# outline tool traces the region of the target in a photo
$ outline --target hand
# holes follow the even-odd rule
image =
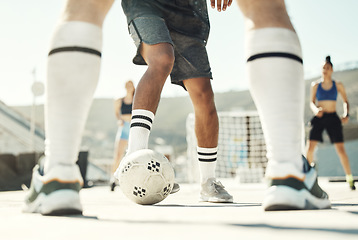
[[[348,123],[349,119],[349,116],[345,116],[347,117],[342,117],[341,120],[342,124],[344,124]]]
[[[123,126],[124,124],[123,120],[122,119],[118,119],[120,120],[117,120],[117,125],[119,126]]]
[[[321,118],[322,117],[324,113],[322,108],[318,108],[318,111],[315,116],[319,118]]]
[[[217,12],[221,12],[221,10],[226,11],[224,10],[228,9],[226,8],[231,6],[233,0],[218,0],[211,0],[211,6],[214,10],[215,8],[215,3],[217,5]],[[216,3],[216,1],[217,1],[217,4]]]

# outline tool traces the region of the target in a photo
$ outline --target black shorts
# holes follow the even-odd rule
[[[320,118],[316,117],[316,116],[312,118],[311,122],[311,127],[309,137],[310,140],[313,140],[323,142],[322,134],[324,130],[327,130],[331,143],[337,143],[344,142],[343,135],[343,130],[341,120],[337,114],[338,113],[324,113],[324,115]]]

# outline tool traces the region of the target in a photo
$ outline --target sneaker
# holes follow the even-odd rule
[[[307,160],[303,157],[304,164],[304,168],[305,176],[304,180],[299,179],[293,176],[289,176],[285,178],[274,178],[270,180],[270,185],[267,191],[263,203],[264,211],[296,210],[330,209],[331,205],[327,193],[322,190],[318,184],[317,177],[317,173],[315,169],[309,165]]]
[[[113,176],[110,181],[109,184],[111,192],[112,190],[113,192],[118,185],[119,187],[119,183],[117,179]]]
[[[356,188],[354,184],[354,180],[353,182],[350,182],[349,185],[351,190],[356,190]]]
[[[353,179],[350,181],[348,181],[350,189],[352,190],[356,190],[356,188],[354,184],[354,180]]]
[[[179,191],[180,189],[180,185],[178,183],[174,183],[173,185],[172,192],[171,190],[170,194],[173,194]]]
[[[222,184],[221,182],[215,180],[215,178],[209,178],[206,183],[202,184],[201,185],[200,200],[201,202],[222,203],[232,203],[233,201],[233,197],[223,188],[225,188]]]
[[[117,185],[115,181],[111,182],[110,183],[110,190],[113,191],[114,191],[114,190]]]
[[[44,175],[41,173],[39,165],[36,165],[33,170],[33,173],[30,188],[25,198],[25,205],[22,212],[35,213],[40,213],[44,215],[67,215],[82,214],[82,208],[79,196],[79,192],[83,184],[82,177],[78,165],[58,165],[53,167],[49,172]]]

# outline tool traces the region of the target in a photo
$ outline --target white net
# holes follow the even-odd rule
[[[219,136],[218,153],[216,173],[216,177],[221,178],[236,178],[241,182],[259,182],[262,180],[267,164],[266,151],[266,147],[260,121],[259,117],[257,112],[218,112],[219,120]],[[188,182],[197,182],[199,179],[199,173],[197,155],[197,142],[194,129],[194,114],[188,114],[186,125],[187,131],[187,142],[188,146],[187,150],[188,158]]]

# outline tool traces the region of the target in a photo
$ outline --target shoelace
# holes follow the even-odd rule
[[[220,190],[224,190],[225,187],[223,185],[220,181],[213,181],[212,184],[213,185],[216,192],[219,192]]]

